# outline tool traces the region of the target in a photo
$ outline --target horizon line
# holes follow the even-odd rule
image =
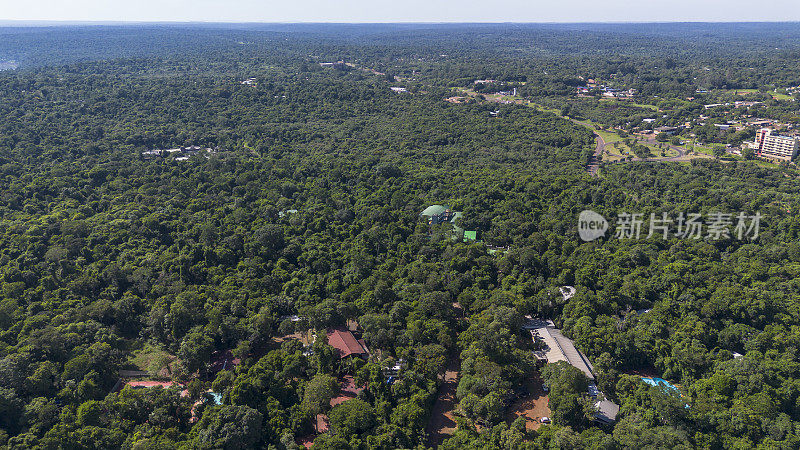
[[[166,20],[51,20],[12,19],[10,20],[0,20],[0,27],[7,26],[59,26],[92,25],[98,26],[107,25],[612,25],[667,24],[787,24],[800,23],[800,19],[794,20],[730,21],[718,20],[635,21],[614,20],[606,21],[538,21],[487,21],[483,22],[467,21],[363,21],[351,22],[329,21],[226,21],[196,20],[192,21]]]

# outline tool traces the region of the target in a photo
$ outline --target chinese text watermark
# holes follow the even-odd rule
[[[631,213],[623,212],[617,216],[615,229],[613,237],[619,240],[628,239],[655,238],[667,239],[674,237],[685,239],[698,239],[707,238],[711,240],[731,239],[746,240],[754,240],[758,238],[762,216],[759,211],[752,215],[743,212],[733,213],[713,212],[704,217],[701,213],[686,213],[680,212],[676,216],[663,213],[659,215],[652,213],[647,217],[641,213]],[[608,222],[604,217],[597,213],[588,210],[582,212],[579,217],[578,229],[581,239],[588,242],[604,236],[609,227]]]

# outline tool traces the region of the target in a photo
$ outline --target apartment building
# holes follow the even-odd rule
[[[789,161],[797,156],[799,146],[797,137],[793,136],[782,136],[774,134],[774,130],[765,128],[757,131],[754,146],[758,156]]]

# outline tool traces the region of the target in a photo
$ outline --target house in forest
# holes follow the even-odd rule
[[[456,214],[461,214],[454,212],[448,205],[431,205],[421,212],[420,217],[426,218],[430,225],[435,225],[447,222],[453,223],[457,217]]]
[[[594,417],[596,421],[604,423],[611,423],[615,421],[619,411],[618,405],[606,399],[597,388],[595,380],[594,369],[588,358],[579,350],[575,346],[573,341],[562,334],[552,321],[536,319],[526,316],[526,321],[522,328],[529,331],[533,340],[542,346],[542,350],[535,352],[536,357],[542,362],[548,364],[562,361],[582,371],[586,376],[589,382],[589,396],[595,400],[596,413]]]
[[[327,331],[327,338],[328,344],[334,348],[337,354],[340,359],[355,356],[362,358],[367,358],[369,354],[365,342],[361,339],[356,339],[352,332],[342,327]]]
[[[453,211],[448,205],[431,205],[421,212],[420,216],[428,222],[431,226],[445,223],[449,223],[453,225],[453,240],[477,241],[477,231],[468,231],[456,225],[459,218],[463,217],[463,213]]]

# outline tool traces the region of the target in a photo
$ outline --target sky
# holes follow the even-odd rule
[[[370,0],[124,0],[0,0],[0,21],[97,21],[170,22],[661,22],[684,21],[740,22],[763,21],[800,21],[800,0],[643,0]]]

